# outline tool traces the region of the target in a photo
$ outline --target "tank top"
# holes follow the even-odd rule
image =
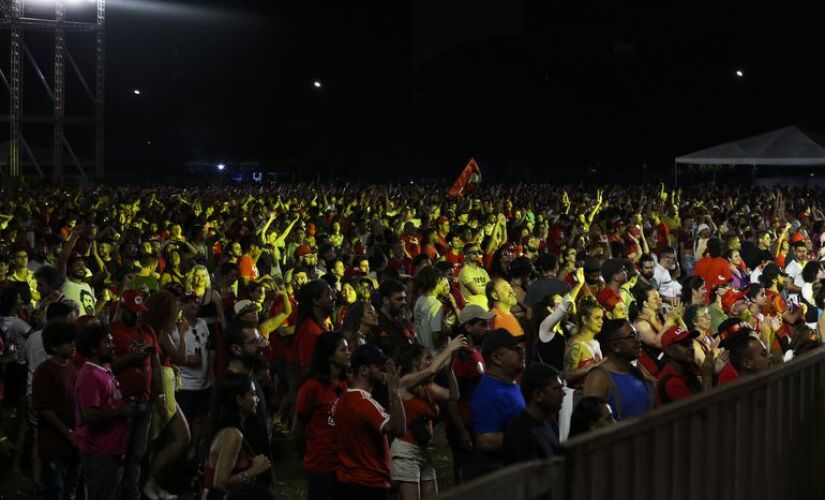
[[[406,420],[406,431],[404,435],[401,439],[411,444],[420,445],[412,433],[410,427],[415,421],[423,421],[422,424],[426,426],[429,431],[431,442],[433,434],[433,420],[439,416],[439,408],[426,388],[419,386],[413,390],[413,397],[408,400],[403,400]]]
[[[622,420],[646,413],[653,406],[652,385],[646,382],[640,374],[633,372],[623,374],[604,369],[604,370],[611,379],[613,389],[608,399],[608,403],[613,410],[616,420]]]

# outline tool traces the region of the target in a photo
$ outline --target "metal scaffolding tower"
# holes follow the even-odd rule
[[[8,92],[9,115],[0,115],[0,124],[9,126],[8,158],[3,158],[5,151],[0,152],[0,166],[4,180],[26,176],[47,177],[50,165],[52,180],[62,182],[65,177],[77,177],[85,181],[89,176],[102,177],[104,172],[104,42],[105,0],[94,0],[96,11],[91,11],[90,5],[82,6],[81,12],[67,12],[65,0],[53,0],[55,11],[45,11],[41,0],[31,10],[24,4],[25,0],[0,0],[0,29],[10,32],[8,69],[0,66],[0,80]],[[24,97],[27,68],[41,84],[52,113],[26,113],[29,102]],[[33,38],[53,37],[53,73],[48,75],[27,43],[26,36]],[[93,61],[95,71],[93,88],[68,46],[69,39],[80,39],[91,35],[95,38],[85,41],[84,50],[93,47],[96,53],[83,53],[84,59]],[[81,113],[67,115],[66,78],[71,75],[75,77],[89,101],[71,109],[84,109]],[[34,144],[26,138],[43,127],[51,127],[52,131],[50,144]],[[66,136],[67,128],[72,130],[72,141]],[[81,148],[75,149],[74,140],[81,144]],[[50,151],[51,155],[41,153],[41,149]],[[88,132],[93,127],[94,137]],[[71,70],[67,72],[66,62]]]

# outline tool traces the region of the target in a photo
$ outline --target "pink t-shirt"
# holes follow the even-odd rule
[[[117,380],[111,371],[93,363],[88,362],[80,368],[75,385],[75,419],[77,426],[76,433],[78,440],[78,447],[82,452],[97,455],[120,455],[126,453],[127,419],[123,417],[114,418],[103,420],[91,425],[84,424],[82,409],[88,407],[107,409],[116,409],[121,407],[125,404]]]

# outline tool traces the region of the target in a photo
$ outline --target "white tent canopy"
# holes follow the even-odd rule
[[[804,132],[795,126],[789,126],[771,132],[705,149],[676,158],[675,163],[681,164],[706,165],[710,164],[733,165],[809,166],[825,166],[825,141],[812,134]]]

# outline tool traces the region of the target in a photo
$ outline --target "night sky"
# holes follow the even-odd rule
[[[111,0],[108,11],[107,82],[107,159],[111,169],[132,169],[146,162],[157,168],[180,169],[185,161],[229,162],[259,161],[268,169],[378,178],[453,176],[472,155],[492,177],[521,171],[537,177],[567,166],[613,166],[623,169],[672,165],[672,158],[695,149],[793,124],[823,132],[823,51],[814,13],[787,6],[760,7],[746,2],[677,2],[543,0],[378,2],[262,1],[197,1]],[[130,93],[134,87],[144,91],[138,99]]]

